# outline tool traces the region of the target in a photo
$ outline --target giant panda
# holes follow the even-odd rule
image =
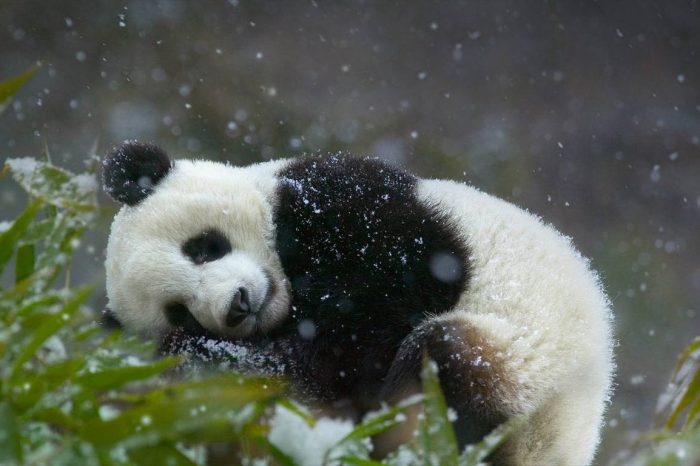
[[[594,457],[613,372],[611,310],[598,278],[567,238],[531,214],[463,183],[419,178],[381,160],[340,155],[311,155],[240,167],[204,160],[171,160],[160,147],[131,141],[113,149],[103,160],[104,191],[123,205],[113,220],[106,253],[106,288],[110,314],[126,329],[159,338],[198,335],[276,348],[284,359],[286,375],[316,402],[345,402],[361,410],[401,393],[418,379],[424,353],[436,363],[446,400],[458,416],[455,425],[461,444],[477,441],[507,418],[522,414],[528,421],[491,460],[500,465],[589,465]]]

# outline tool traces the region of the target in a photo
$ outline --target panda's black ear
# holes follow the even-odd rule
[[[156,145],[140,143],[133,141],[127,141],[107,154],[102,163],[103,167],[103,188],[114,200],[131,206],[135,205],[149,195],[160,180],[166,176],[172,167],[172,163],[165,151]]]

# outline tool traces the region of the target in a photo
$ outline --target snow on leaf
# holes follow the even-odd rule
[[[351,420],[345,419],[335,419],[324,417],[317,419],[314,426],[310,426],[303,417],[283,406],[278,405],[270,422],[271,429],[268,435],[268,440],[281,451],[300,465],[311,466],[317,466],[339,464],[337,460],[344,456],[357,456],[363,452],[368,452],[370,448],[369,439],[362,439],[357,442],[342,442],[352,431],[354,426]]]
[[[24,158],[11,158],[6,160],[6,164],[17,181],[29,194],[57,207],[66,208],[79,211],[90,211],[96,208],[96,195],[98,184],[94,175],[86,173],[77,176],[68,171],[28,157]]]

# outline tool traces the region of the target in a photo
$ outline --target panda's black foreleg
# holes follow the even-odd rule
[[[478,441],[508,418],[499,408],[497,392],[500,378],[499,368],[490,350],[475,331],[461,323],[430,321],[418,327],[403,340],[386,378],[382,392],[383,399],[394,398],[419,378],[424,353],[438,365],[441,386],[448,405],[457,415],[457,420],[453,423],[460,448]]]
[[[116,317],[113,311],[106,307],[101,313],[97,321],[100,327],[106,330],[112,331],[113,330],[122,329],[123,327],[120,321]]]

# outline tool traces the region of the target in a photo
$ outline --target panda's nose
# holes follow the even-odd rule
[[[231,302],[226,318],[226,325],[230,327],[234,327],[240,324],[250,313],[251,309],[248,290],[244,287],[240,287],[235,294]]]

